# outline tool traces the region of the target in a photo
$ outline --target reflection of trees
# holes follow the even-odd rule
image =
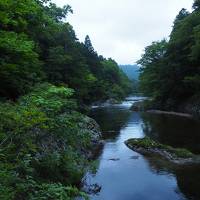
[[[95,109],[91,112],[90,116],[96,120],[100,126],[104,137],[107,138],[115,138],[119,133],[119,132],[121,129],[126,123],[131,114],[130,110],[120,109],[117,107],[104,107],[102,108]]]
[[[194,200],[200,200],[200,165],[192,165],[188,166],[184,165],[185,166],[179,166],[172,163],[168,161],[157,156],[145,156],[151,170],[155,173],[160,175],[161,174],[165,174],[172,175],[176,177],[177,183],[178,186],[180,191],[186,198]]]
[[[178,170],[176,170],[176,173],[177,183],[179,187],[179,188],[185,195],[188,199],[196,200],[200,200],[200,165],[198,166],[189,166],[181,168]]]
[[[200,145],[199,147],[200,139],[200,126],[199,122],[194,120],[182,117],[173,116],[169,115],[162,115],[146,113],[143,113],[141,116],[143,120],[143,130],[145,134],[153,139],[165,144],[175,147],[187,148],[195,153],[200,153]]]

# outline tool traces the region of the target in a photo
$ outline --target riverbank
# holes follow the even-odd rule
[[[177,110],[162,110],[155,105],[155,103],[153,103],[149,100],[145,100],[143,101],[137,102],[132,105],[131,108],[132,111],[141,112],[145,112],[155,114],[162,114],[178,116],[190,118],[199,118],[200,116],[200,111],[198,110],[198,106],[195,105],[197,104],[193,104],[185,103],[185,104],[178,107]]]
[[[185,113],[177,112],[169,111],[155,110],[148,110],[146,111],[147,113],[160,114],[172,115],[184,117],[193,118],[193,115]]]
[[[145,155],[158,155],[175,164],[181,165],[188,164],[199,164],[200,162],[200,156],[196,155],[195,155],[186,149],[176,148],[174,148],[170,146],[164,145],[160,143],[154,141],[147,137],[143,138],[137,139],[128,139],[125,143],[131,150],[132,148],[132,150]]]
[[[78,196],[82,196],[87,199],[85,194],[80,191],[81,182],[84,175],[93,165],[93,158],[98,150],[101,146],[101,133],[99,125],[91,118],[79,112],[76,102],[73,98],[73,90],[69,88],[54,86],[50,84],[43,84],[34,89],[30,94],[22,97],[14,104],[9,102],[1,103],[0,110],[0,136],[1,140],[0,145],[0,199],[25,199],[53,199],[67,199],[71,200]]]

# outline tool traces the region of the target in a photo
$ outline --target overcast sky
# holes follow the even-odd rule
[[[85,36],[88,34],[96,51],[105,57],[112,57],[120,64],[133,64],[139,59],[145,47],[153,41],[162,39],[169,36],[174,19],[182,7],[191,10],[193,0],[53,0],[58,6],[62,6],[68,4],[72,6],[74,14],[69,16],[67,21],[69,21],[73,26],[80,41],[84,41]]]

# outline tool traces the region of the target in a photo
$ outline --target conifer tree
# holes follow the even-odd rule
[[[86,34],[84,45],[85,43],[85,47],[90,51],[88,52],[94,53],[95,52],[91,41],[89,36],[87,35]]]

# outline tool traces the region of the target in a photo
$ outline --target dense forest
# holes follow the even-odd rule
[[[80,192],[78,188],[84,173],[91,165],[89,156],[95,142],[91,130],[87,127],[92,124],[97,126],[93,120],[81,113],[81,107],[97,101],[103,101],[111,98],[119,100],[124,98],[131,90],[132,85],[128,78],[111,58],[106,59],[94,50],[89,36],[85,37],[85,42],[81,43],[77,38],[72,26],[67,22],[67,16],[74,12],[68,4],[62,8],[58,7],[49,0],[0,0],[0,199],[5,200],[19,199],[44,200],[74,199],[75,196],[82,196],[86,198],[84,193]]]
[[[86,36],[85,43],[79,42],[71,25],[65,21],[67,15],[73,12],[71,6],[66,6],[59,8],[54,4],[47,0],[35,0],[21,1],[1,0],[0,5],[0,26],[1,30],[0,47],[0,62],[1,66],[0,77],[0,95],[2,99],[9,99],[16,100],[19,96],[27,93],[37,84],[46,81],[56,85],[64,85],[75,89],[77,98],[85,103],[90,103],[97,100],[110,98],[114,97],[119,98],[123,98],[130,89],[128,79],[119,69],[116,62],[110,58],[108,60],[97,54],[92,46],[89,36]]]
[[[140,80],[142,91],[149,96],[151,96],[154,101],[154,106],[161,109],[172,110],[179,110],[199,114],[200,102],[200,31],[200,0],[195,0],[193,6],[193,10],[190,14],[186,9],[182,9],[177,16],[174,22],[173,28],[169,40],[165,39],[159,41],[153,42],[150,46],[146,47],[145,52],[141,59],[137,62],[142,66]]]

